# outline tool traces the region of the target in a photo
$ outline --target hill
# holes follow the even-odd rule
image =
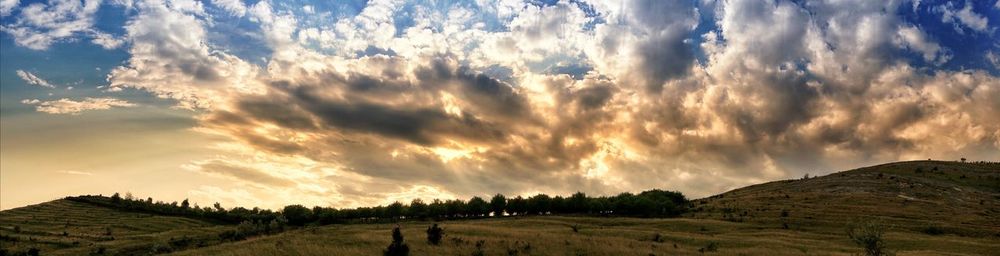
[[[5,254],[27,253],[33,248],[39,250],[42,255],[84,255],[91,254],[126,255],[145,254],[169,251],[170,247],[180,247],[189,241],[204,241],[202,245],[208,245],[216,234],[231,228],[202,220],[144,213],[123,211],[75,201],[62,199],[0,212],[0,240]]]
[[[782,226],[787,223],[791,228],[812,229],[819,227],[838,226],[853,222],[862,217],[875,217],[900,229],[905,229],[916,232],[946,233],[976,237],[993,236],[1000,237],[1000,192],[1000,164],[944,162],[940,161],[912,161],[885,164],[830,174],[825,176],[772,182],[745,187],[707,198],[695,200],[691,217],[704,218]]]
[[[398,224],[414,255],[698,255],[705,253],[724,255],[847,255],[860,252],[845,233],[852,226],[867,222],[884,223],[887,229],[884,239],[888,248],[900,255],[997,255],[1000,246],[1000,164],[914,161],[885,164],[804,179],[778,181],[750,186],[690,202],[689,211],[678,218],[601,217],[590,215],[536,215],[439,221],[446,231],[443,243],[437,246],[426,243],[425,230],[432,221],[404,221],[397,223],[355,223],[322,225],[318,222],[272,235],[255,236],[241,241],[222,239],[241,226],[204,218],[171,216],[111,207],[103,203],[89,203],[64,199],[0,212],[0,248],[9,254],[26,252],[30,248],[38,248],[43,255],[72,255],[89,254],[126,255],[165,253],[170,252],[180,255],[376,255],[389,244],[391,229]]]

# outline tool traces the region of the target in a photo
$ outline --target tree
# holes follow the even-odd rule
[[[111,197],[111,199],[112,203],[116,204],[120,203],[121,199],[121,198],[120,194],[116,192]]]
[[[181,204],[181,208],[186,209],[188,209],[190,206],[188,199],[184,199]]]
[[[526,211],[530,214],[547,214],[550,210],[550,202],[551,200],[549,196],[544,194],[539,194],[532,197],[527,200],[527,207]]]
[[[455,199],[453,200],[449,200],[445,203],[446,207],[445,208],[449,218],[450,217],[453,218],[461,216],[465,211],[465,202],[459,199]]]
[[[498,193],[494,196],[492,198],[490,202],[490,207],[493,213],[494,218],[495,217],[499,217],[504,215],[503,214],[506,208],[507,204],[507,203],[506,199],[504,195]]]
[[[301,226],[307,223],[312,221],[313,215],[312,211],[308,208],[301,205],[289,205],[283,208],[282,215],[288,220],[288,224],[296,226]]]
[[[577,192],[570,196],[567,203],[570,212],[575,213],[589,213],[589,208],[588,199],[586,195],[581,192]]]
[[[488,214],[490,210],[489,204],[482,198],[476,196],[471,198],[467,204],[467,211],[468,215],[475,216],[484,216]]]
[[[383,253],[386,256],[404,256],[408,255],[409,251],[409,247],[405,243],[399,227],[398,226],[393,229],[392,234],[392,242]]]
[[[429,203],[428,210],[428,215],[434,218],[441,218],[445,216],[447,212],[447,209],[445,203],[439,199],[434,199],[430,205]]]
[[[412,218],[422,219],[427,217],[428,213],[427,205],[422,200],[418,198],[413,200],[410,204],[408,213],[407,215]]]
[[[527,210],[527,204],[525,199],[520,196],[517,196],[507,201],[507,210],[508,214],[523,215]]]
[[[848,231],[848,235],[855,244],[862,248],[864,255],[871,256],[893,255],[888,250],[882,237],[885,231],[885,226],[881,223],[877,221],[870,221],[864,221],[852,227]]]
[[[313,214],[315,219],[321,224],[330,224],[338,222],[338,213],[337,209],[333,208],[327,208],[317,206],[313,208]]]
[[[437,223],[434,223],[433,225],[426,230],[428,242],[431,244],[435,245],[439,245],[444,233],[443,229],[439,227]]]
[[[396,219],[400,218],[403,214],[403,204],[397,201],[391,204],[385,208],[385,214],[390,218]]]

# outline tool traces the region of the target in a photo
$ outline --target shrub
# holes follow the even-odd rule
[[[922,232],[929,235],[941,235],[945,233],[944,230],[939,227],[935,226],[930,226],[928,227],[923,229]]]
[[[869,256],[875,256],[892,255],[888,250],[885,241],[882,239],[886,229],[885,225],[877,221],[864,221],[855,225],[848,230],[848,235],[851,240],[863,250],[863,254]]]
[[[789,211],[785,209],[784,208],[781,212],[781,217],[789,217]]]
[[[442,228],[441,228],[435,223],[426,230],[427,235],[427,239],[429,243],[435,245],[439,245],[443,236],[444,232]]]
[[[475,243],[475,249],[472,254],[474,256],[484,256],[485,254],[485,252],[483,250],[484,244],[485,246],[485,242],[484,240],[480,240]]]
[[[388,256],[405,256],[409,254],[409,247],[405,244],[404,239],[398,226],[393,229],[392,233],[392,237],[393,241],[386,249],[383,253],[383,255]]]
[[[716,242],[712,241],[705,246],[699,249],[700,254],[701,253],[710,252],[714,252],[718,250],[718,245]]]
[[[661,243],[665,241],[664,237],[659,233],[656,233],[653,238],[652,241],[656,242]]]

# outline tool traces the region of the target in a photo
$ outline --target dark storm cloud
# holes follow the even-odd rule
[[[425,108],[394,107],[363,101],[350,103],[325,100],[316,96],[305,90],[300,90],[293,94],[299,105],[330,126],[361,132],[373,132],[384,136],[404,139],[421,145],[431,145],[439,142],[442,137],[454,137],[473,140],[501,140],[504,136],[503,131],[496,129],[495,125],[480,120],[471,114],[465,113],[460,117],[451,116],[439,109]]]
[[[647,89],[658,91],[664,82],[670,79],[684,77],[694,62],[694,46],[686,42],[697,23],[698,18],[692,1],[671,1],[642,0],[628,2],[627,12],[631,21],[646,34],[637,45],[638,68],[645,80]]]
[[[445,87],[452,83],[458,87],[454,89],[457,94],[474,103],[469,106],[487,113],[504,117],[517,118],[527,117],[529,111],[526,100],[522,95],[518,93],[508,84],[483,74],[475,72],[465,67],[454,67],[453,60],[440,58],[435,58],[428,66],[424,66],[414,71],[416,77],[425,88],[438,88]]]

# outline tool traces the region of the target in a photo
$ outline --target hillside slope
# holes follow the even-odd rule
[[[823,230],[827,227],[840,227],[863,218],[874,218],[891,224],[897,229],[935,233],[941,232],[967,236],[987,237],[992,236],[1000,238],[1000,164],[966,163],[935,161],[911,161],[884,164],[805,179],[777,181],[745,187],[707,198],[695,200],[691,217],[719,219],[740,222],[750,222],[778,226],[788,225],[792,228]]]
[[[110,255],[130,255],[166,252],[166,248],[184,243],[195,242],[201,238],[207,237],[214,238],[219,232],[232,228],[195,219],[122,211],[64,199],[8,210],[0,212],[0,249],[9,254],[27,253],[31,248],[38,249],[42,255],[83,255],[100,253]]]

